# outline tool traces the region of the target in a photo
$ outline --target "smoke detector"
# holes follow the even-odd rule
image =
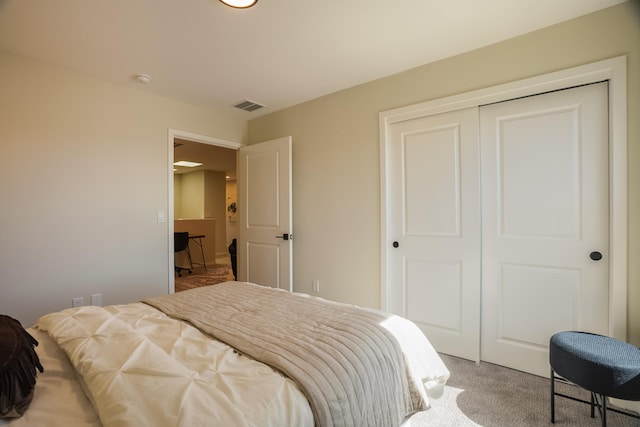
[[[134,77],[139,83],[143,84],[147,84],[151,81],[151,77],[149,75],[141,73],[137,73],[139,74],[135,74]]]

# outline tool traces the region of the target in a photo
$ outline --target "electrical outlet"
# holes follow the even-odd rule
[[[312,283],[312,290],[317,293],[321,292],[320,291],[320,284],[319,280],[313,280]]]
[[[92,306],[102,306],[102,294],[100,293],[96,294],[92,294],[90,297],[90,302]]]
[[[72,299],[72,307],[80,307],[84,305],[84,301],[83,297],[77,297]]]

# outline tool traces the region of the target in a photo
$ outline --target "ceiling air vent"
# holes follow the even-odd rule
[[[264,105],[255,102],[247,99],[244,100],[239,102],[232,106],[234,107],[242,110],[251,112],[264,107]]]

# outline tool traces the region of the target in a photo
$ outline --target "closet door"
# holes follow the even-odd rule
[[[388,246],[387,281],[390,285],[387,297],[387,309],[412,320],[421,328],[438,351],[474,360],[479,358],[480,278],[480,234],[478,117],[476,108],[412,119],[392,124],[389,129],[387,202],[388,228],[387,232]]]
[[[549,376],[548,343],[552,333],[563,330],[579,330],[608,334],[608,255],[608,91],[606,83],[600,83],[481,107],[480,114],[483,223],[482,228],[482,315],[481,356],[482,360],[544,376]]]

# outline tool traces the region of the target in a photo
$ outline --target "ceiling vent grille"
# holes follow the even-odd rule
[[[256,102],[246,99],[244,100],[239,102],[232,106],[234,107],[242,110],[251,112],[261,108],[266,107],[265,106]]]

